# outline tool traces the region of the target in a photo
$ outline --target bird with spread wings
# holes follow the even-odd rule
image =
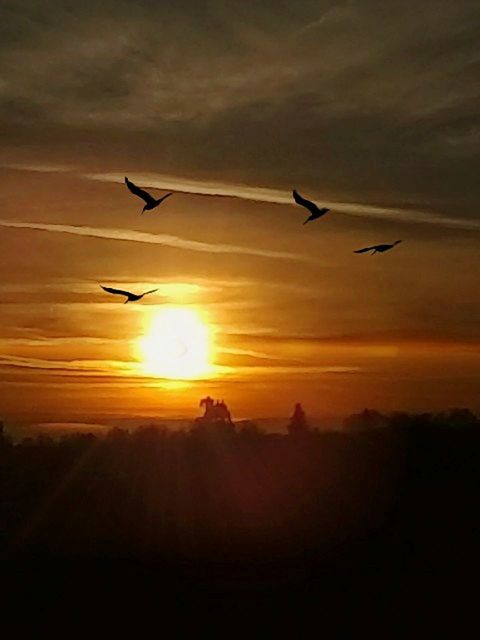
[[[115,295],[119,295],[126,296],[127,299],[125,300],[124,304],[137,301],[144,297],[144,296],[155,292],[159,289],[150,290],[141,294],[135,294],[124,290],[107,287],[100,285],[103,290],[107,292]]]
[[[164,200],[173,194],[170,192],[158,199],[156,199],[147,192],[136,185],[132,182],[125,176],[125,183],[130,192],[140,198],[146,203],[141,213],[152,210],[159,206]]]
[[[331,210],[327,208],[322,208],[318,207],[315,203],[304,198],[295,190],[293,190],[293,197],[296,203],[302,206],[308,210],[311,215],[307,218],[303,224],[317,219],[321,217]]]
[[[370,252],[371,251],[371,255],[373,255],[378,252],[378,253],[382,253],[387,251],[391,249],[401,242],[401,240],[398,240],[391,244],[383,244],[375,245],[357,250],[353,252],[359,254]]]

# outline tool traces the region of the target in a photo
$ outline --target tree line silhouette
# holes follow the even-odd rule
[[[157,593],[164,603],[177,601],[193,594],[204,611],[219,599],[232,610],[248,599],[262,598],[290,604],[308,599],[336,610],[349,600],[371,612],[374,601],[397,589],[394,605],[415,593],[415,606],[423,606],[432,592],[452,593],[477,575],[478,488],[480,484],[480,418],[466,408],[433,414],[382,414],[371,409],[345,419],[343,431],[329,432],[310,428],[301,407],[296,407],[287,434],[265,433],[251,421],[231,429],[203,429],[195,422],[190,430],[176,431],[147,425],[131,432],[116,427],[103,436],[77,433],[57,438],[38,436],[14,444],[2,428],[0,439],[0,540],[7,584],[15,584],[14,597],[32,601],[82,599],[86,593],[105,602],[137,599],[137,604]],[[108,563],[108,571],[99,571],[99,563]],[[68,594],[62,585],[69,579]]]
[[[4,553],[37,552],[111,555],[132,554],[194,553],[246,545],[269,545],[269,550],[282,547],[282,553],[352,537],[404,527],[427,531],[437,540],[442,536],[440,525],[450,531],[453,511],[465,506],[462,517],[468,517],[468,497],[480,478],[480,418],[465,408],[441,413],[416,415],[397,413],[387,416],[371,410],[346,418],[342,432],[327,432],[310,429],[301,407],[297,404],[287,435],[263,433],[254,423],[247,422],[238,429],[216,431],[198,428],[177,432],[149,425],[130,432],[115,427],[102,438],[91,434],[74,434],[56,439],[42,435],[13,445],[2,428],[0,443],[1,476],[1,531]],[[410,519],[418,511],[420,519]]]

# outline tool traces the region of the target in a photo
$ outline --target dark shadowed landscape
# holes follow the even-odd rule
[[[2,555],[10,601],[21,601],[40,616],[56,607],[79,613],[88,594],[88,610],[142,612],[163,616],[179,609],[201,619],[215,605],[217,621],[244,612],[277,610],[276,622],[284,615],[298,621],[311,613],[331,622],[338,615],[337,628],[346,628],[354,621],[389,627],[396,610],[403,609],[396,631],[416,619],[433,624],[469,608],[470,591],[467,586],[478,572],[478,488],[480,481],[480,419],[466,409],[437,414],[384,416],[369,410],[345,420],[343,432],[310,430],[304,415],[293,415],[287,434],[263,433],[253,422],[237,427],[222,420],[210,425],[198,419],[189,430],[175,431],[149,426],[130,431],[115,428],[101,437],[86,433],[51,438],[38,436],[13,445],[4,431],[1,442],[1,523]]]

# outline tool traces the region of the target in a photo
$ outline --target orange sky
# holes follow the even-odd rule
[[[477,279],[477,238],[456,230],[446,244],[444,231],[425,225],[398,224],[335,213],[310,226],[302,226],[303,212],[292,206],[178,193],[163,210],[140,218],[137,201],[121,185],[93,181],[75,173],[3,169],[4,223],[21,222],[32,227],[3,227],[1,368],[3,379],[1,405],[5,416],[46,419],[106,415],[191,415],[203,393],[228,399],[237,415],[284,416],[294,401],[301,399],[313,415],[341,415],[368,405],[387,410],[404,408],[417,410],[461,405],[476,406],[479,363]],[[138,371],[138,340],[149,317],[166,304],[196,308],[215,331],[215,363],[229,368],[209,380],[172,385]],[[125,305],[100,291],[99,282],[139,291],[158,285],[159,292],[137,304]],[[374,257],[354,255],[352,250],[376,238],[400,238],[405,243],[389,254]],[[182,247],[185,240],[233,247],[222,254]],[[135,240],[137,232],[176,239],[181,247]],[[109,229],[108,238],[93,237],[98,229]],[[134,239],[113,239],[120,230]],[[78,227],[91,229],[88,236],[76,234]]]
[[[34,3],[9,4],[3,22],[6,34],[0,89],[3,146],[0,152],[2,255],[0,261],[0,413],[9,421],[77,421],[124,416],[193,416],[203,394],[226,399],[236,417],[289,415],[293,402],[301,401],[310,415],[331,421],[367,406],[385,410],[434,410],[463,405],[479,411],[480,353],[479,240],[477,152],[471,142],[477,136],[468,89],[470,45],[466,20],[475,5],[465,0],[433,21],[438,5],[424,3],[431,41],[421,41],[401,3],[391,2],[391,12],[377,13],[373,4],[305,2],[294,9],[266,2],[237,14],[237,2],[199,3],[194,13],[189,2],[170,7],[173,34],[196,34],[182,52],[171,32],[163,43],[148,37],[138,42],[136,29],[152,20],[157,9],[141,1],[135,24],[128,23],[122,2],[101,41],[97,32],[109,9],[109,2],[100,3],[96,21],[69,2],[46,32]],[[138,362],[138,343],[147,320],[165,305],[195,308],[214,333],[216,373],[208,379],[175,384],[145,373]],[[167,188],[176,194],[152,214],[138,216],[142,204],[121,184],[124,174],[160,196]],[[321,220],[302,227],[305,212],[290,201],[292,187],[333,210]],[[125,305],[101,291],[99,283],[135,290],[158,287],[160,291],[136,304]],[[354,255],[358,247],[398,239],[404,242],[387,255]],[[227,24],[231,38],[225,52],[213,37],[212,20]],[[434,43],[447,43],[456,33],[455,58],[434,57]],[[139,71],[152,83],[148,94],[126,64],[134,50]],[[435,63],[414,92],[418,58]],[[329,37],[316,40],[308,59],[301,41],[327,28]],[[392,41],[366,42],[361,26],[372,34],[390,33]],[[441,102],[441,87],[451,103]],[[294,22],[296,37],[286,35]]]

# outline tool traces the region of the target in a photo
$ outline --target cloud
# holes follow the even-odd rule
[[[51,360],[27,357],[0,355],[0,367],[6,367],[23,368],[55,372],[61,371],[65,374],[69,373],[74,373],[80,375],[88,375],[90,374],[111,376],[118,375],[134,374],[135,363],[106,360]]]
[[[75,170],[74,166],[46,164],[38,163],[34,164],[22,163],[13,163],[11,164],[7,164],[2,166],[5,168],[22,171],[26,171],[44,173],[57,173],[70,172]]]
[[[254,202],[287,205],[293,205],[291,192],[279,189],[192,178],[147,172],[130,175],[131,179],[146,188],[169,190],[181,193],[217,197],[229,197]],[[323,198],[318,193],[308,195],[335,212],[356,217],[364,217],[382,220],[389,220],[396,223],[434,225],[447,228],[476,231],[480,231],[480,220],[472,218],[452,217],[436,212],[429,212],[410,208],[377,206],[365,203],[331,201]],[[71,172],[73,168],[57,166],[41,165],[4,164],[2,167],[35,172]],[[84,178],[101,182],[123,184],[125,175],[108,171],[107,173],[96,173],[76,174]],[[243,249],[239,253],[246,253]]]
[[[302,26],[295,34],[298,37],[304,37],[305,34],[312,30],[319,30],[324,28],[331,29],[336,23],[353,20],[359,16],[355,6],[353,0],[347,0],[346,2],[329,7],[317,18],[307,24]]]
[[[296,185],[318,191],[324,200],[357,202],[414,203],[413,209],[448,209],[477,218],[479,155],[475,142],[478,123],[478,1],[425,0],[415,14],[402,0],[333,3],[325,0],[242,2],[236,0],[186,0],[161,3],[139,0],[134,4],[120,0],[87,1],[80,5],[69,0],[21,1],[0,6],[0,109],[8,136],[11,123],[20,126],[30,145],[47,130],[49,148],[73,139],[81,150],[97,147],[99,157],[108,155],[112,140],[117,140],[122,158],[140,158],[146,168],[160,165],[172,174],[176,171],[245,178],[253,184]],[[157,31],[168,15],[168,28]]]
[[[260,360],[283,361],[288,360],[292,363],[292,358],[287,358],[284,356],[269,354],[253,350],[247,349],[221,347],[216,349],[218,353],[233,355],[245,356]],[[303,361],[295,359],[294,362],[301,362]]]
[[[36,230],[57,233],[62,233],[93,238],[140,243],[155,245],[161,245],[172,248],[200,252],[224,254],[236,254],[273,259],[301,261],[310,261],[307,257],[297,254],[285,252],[280,252],[218,243],[218,244],[202,242],[165,234],[155,234],[124,229],[106,228],[42,223],[36,222],[24,222],[0,219],[0,226],[10,228]]]
[[[251,201],[258,202],[292,205],[292,196],[290,191],[237,184],[232,184],[148,173],[131,178],[147,187],[200,195],[230,197]],[[480,231],[480,220],[450,217],[441,214],[411,209],[383,207],[360,203],[331,201],[322,199],[321,204],[339,213],[353,216],[392,220],[399,223],[429,224],[438,225],[446,227]],[[108,173],[106,174],[85,174],[85,178],[108,182],[123,183],[125,177],[120,174]]]
[[[305,375],[330,374],[356,374],[365,370],[357,366],[339,366],[335,365],[315,366],[260,366],[239,366],[231,367],[223,366],[219,368],[223,377],[228,380],[229,376],[237,377],[248,376],[265,376],[269,379],[275,376],[299,376],[305,378]]]
[[[77,377],[86,378],[93,377],[113,379],[124,379],[135,378],[139,383],[163,379],[161,377],[146,375],[143,371],[140,363],[108,360],[50,360],[26,357],[0,355],[0,369],[28,369],[45,374],[60,374],[67,377]],[[288,366],[268,366],[260,365],[236,366],[214,365],[212,374],[208,376],[208,380],[216,380],[228,382],[228,380],[235,379],[266,376],[298,376],[324,374],[346,374],[359,373],[363,369],[356,366],[339,366],[335,365],[317,366],[300,366],[293,364]]]
[[[167,281],[141,278],[134,281],[116,277],[115,281],[117,285],[136,287],[148,286],[155,284],[160,295],[175,298],[221,291],[224,286],[236,286],[235,283],[221,284],[215,281],[195,282],[186,282],[172,278]],[[56,293],[67,293],[92,294],[92,290],[98,294],[98,282],[80,282],[76,280],[66,279],[62,281],[56,281],[37,283],[0,283],[0,294],[13,294]],[[105,278],[99,278],[99,281],[111,280],[110,276]],[[241,282],[238,286],[242,286]]]
[[[85,336],[52,337],[39,335],[35,337],[13,337],[0,339],[0,346],[3,347],[12,345],[31,346],[55,346],[74,345],[78,344],[83,345],[95,345],[99,346],[112,345],[125,345],[125,340],[121,339],[114,339],[105,337],[99,338],[97,337]]]

